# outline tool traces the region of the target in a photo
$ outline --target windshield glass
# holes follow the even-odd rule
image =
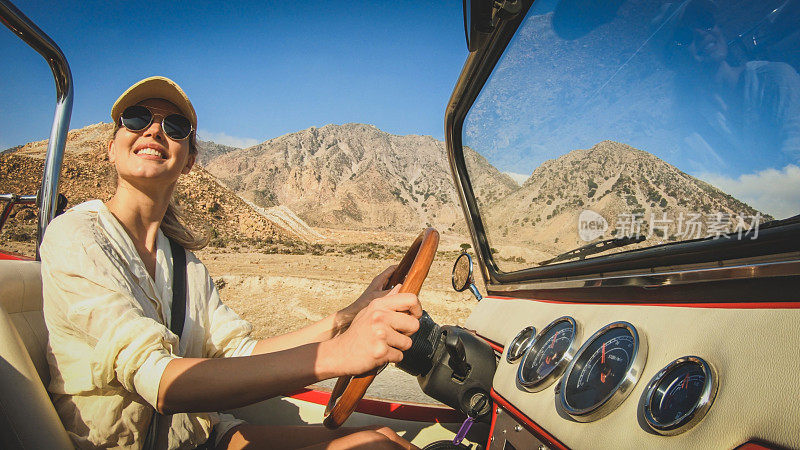
[[[642,1],[536,0],[467,116],[463,128],[466,165],[493,255],[501,271],[509,271],[693,239],[758,239],[758,228],[771,220],[786,218],[800,213],[800,52],[800,1]]]

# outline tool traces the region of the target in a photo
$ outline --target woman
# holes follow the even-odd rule
[[[189,249],[198,249],[205,243],[185,227],[170,203],[179,176],[190,171],[197,153],[194,133],[197,127],[195,111],[181,87],[165,77],[153,77],[138,82],[121,95],[110,111],[115,127],[107,152],[118,174],[116,194],[105,204],[98,200],[82,203],[54,220],[47,229],[41,248],[45,320],[50,334],[49,361],[52,381],[49,387],[56,408],[75,445],[80,448],[107,447],[141,448],[150,429],[158,448],[210,447],[241,448],[248,444],[272,448],[415,448],[388,429],[328,431],[320,427],[270,427],[249,425],[230,416],[203,411],[219,411],[250,404],[328,378],[363,373],[402,358],[402,351],[412,345],[409,336],[417,329],[421,308],[415,295],[381,291],[393,268],[383,271],[351,306],[314,324],[284,336],[257,341],[249,337],[251,326],[222,303],[204,265],[187,251],[186,321],[180,339],[169,330],[172,298],[172,257],[168,237]]]

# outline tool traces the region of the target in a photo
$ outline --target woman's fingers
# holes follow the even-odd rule
[[[373,302],[377,308],[383,308],[394,311],[402,312],[406,312],[418,319],[422,313],[422,308],[417,296],[410,293],[394,293],[374,300]]]
[[[393,329],[400,333],[407,335],[413,334],[415,332],[419,329],[419,320],[405,313],[395,312],[389,312],[386,317],[386,323]]]
[[[370,285],[371,288],[381,290],[386,284],[391,276],[394,272],[398,265],[392,265],[388,267],[374,278]]]
[[[408,335],[400,333],[396,331],[392,331],[387,333],[386,340],[386,344],[390,347],[398,350],[402,352],[409,349],[412,345],[412,339]],[[400,360],[398,359],[397,361],[393,360],[392,362],[396,362]]]
[[[402,360],[402,352],[410,347],[412,342],[409,336],[419,328],[419,319],[422,310],[416,295],[408,293],[398,293],[399,286],[389,295],[373,300],[356,315],[347,331],[335,338],[340,354],[349,356],[341,359],[346,374],[352,375],[363,373],[389,362],[397,362]]]

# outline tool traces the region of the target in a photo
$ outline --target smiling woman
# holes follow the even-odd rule
[[[192,105],[181,89],[169,79],[162,77],[151,77],[136,84],[122,94],[112,108],[111,115],[114,127],[108,147],[109,160],[116,168],[118,175],[117,191],[121,193],[127,188],[126,183],[136,182],[134,177],[126,176],[131,170],[140,178],[148,170],[164,171],[171,166],[173,172],[179,168],[179,173],[186,175],[194,164],[198,149],[196,138],[196,114]],[[177,206],[170,200],[160,226],[165,234],[186,248],[192,250],[204,247],[208,241],[208,236],[201,236],[186,226]],[[140,188],[148,191],[163,189],[150,181]],[[109,203],[115,205],[120,202],[116,194]],[[143,160],[155,161],[149,169]],[[173,182],[169,192],[170,198],[175,186]],[[148,98],[147,95],[158,95],[162,98]],[[124,151],[132,148],[132,153]],[[158,116],[162,118],[161,122],[157,121]]]
[[[287,448],[416,448],[386,427],[330,430],[320,427],[251,426],[229,415],[208,412],[244,406],[328,378],[358,375],[402,359],[402,352],[411,346],[409,335],[419,327],[420,306],[416,295],[383,290],[395,268],[385,269],[353,304],[304,328],[285,335],[259,341],[250,337],[252,326],[223,304],[205,266],[187,249],[201,248],[206,241],[184,226],[170,203],[178,178],[190,171],[198,153],[194,135],[197,119],[191,103],[177,84],[164,77],[152,77],[135,84],[118,98],[111,113],[116,127],[108,146],[109,160],[117,171],[117,190],[106,204],[96,199],[78,205],[52,221],[41,244],[44,316],[49,334],[48,359],[52,379],[49,386],[55,408],[74,445],[80,447],[171,448],[194,447],[240,448],[249,444]]]

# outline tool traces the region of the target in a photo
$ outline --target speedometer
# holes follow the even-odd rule
[[[628,396],[638,380],[645,363],[647,352],[647,346],[643,335],[639,335],[634,326],[626,322],[615,322],[600,329],[584,343],[567,369],[561,386],[560,399],[564,411],[578,421],[585,422],[596,420],[614,410]]]
[[[519,384],[528,391],[535,392],[543,390],[562,374],[574,356],[578,346],[577,333],[577,327],[573,318],[566,316],[555,320],[542,330],[523,358],[517,373]]]

